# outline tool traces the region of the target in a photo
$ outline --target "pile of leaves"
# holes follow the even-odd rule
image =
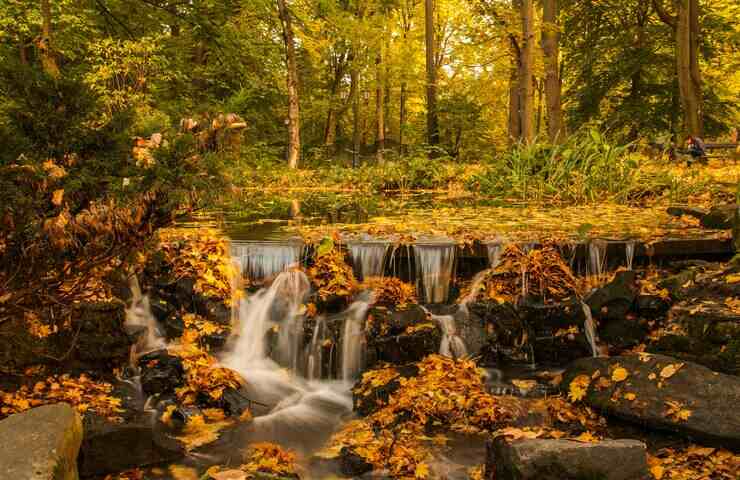
[[[395,277],[369,277],[362,282],[359,287],[360,290],[372,290],[373,294],[374,304],[393,307],[399,310],[405,309],[410,305],[418,303],[416,295],[416,289],[414,285],[403,281]]]
[[[219,438],[219,432],[223,429],[233,425],[236,420],[227,418],[223,410],[215,408],[203,409],[201,414],[195,415],[188,417],[185,425],[180,433],[176,438],[185,446],[186,450],[190,451],[202,446],[213,442]],[[171,406],[162,414],[162,422],[166,424],[170,424],[171,414],[175,407]]]
[[[511,244],[505,248],[498,266],[485,274],[477,284],[473,286],[472,294],[477,298],[493,299],[501,302],[512,301],[521,296],[525,292],[547,303],[561,300],[579,293],[578,281],[568,265],[561,256],[556,246],[548,243],[540,248],[524,252],[517,244]]]
[[[178,228],[161,230],[158,236],[158,249],[163,252],[165,260],[172,268],[172,272],[176,278],[191,278],[195,280],[195,291],[207,297],[218,298],[231,305],[233,293],[232,285],[238,273],[237,268],[231,260],[228,241],[218,230],[201,228],[197,229]]]
[[[684,448],[664,448],[648,456],[648,463],[650,467],[650,471],[656,480],[682,480],[705,479],[727,480],[736,479],[738,471],[740,471],[740,455],[721,449],[696,445],[690,445]]]
[[[205,338],[211,335],[223,333],[228,327],[217,324],[195,313],[184,313],[182,317],[185,328],[180,339],[181,343],[196,345],[200,348],[206,348]]]
[[[205,479],[220,480],[245,480],[253,478],[264,478],[264,476],[274,476],[282,478],[298,478],[297,453],[285,449],[274,443],[263,442],[250,445],[245,458],[245,463],[238,469],[223,469],[219,467],[210,468],[206,473]]]
[[[69,404],[82,414],[89,412],[114,420],[120,420],[117,414],[122,412],[120,399],[111,395],[112,387],[109,383],[95,381],[83,374],[76,378],[65,374],[50,376],[43,380],[37,382],[32,386],[24,385],[14,392],[8,393],[0,392],[0,419],[13,414],[22,412],[38,406],[62,402]]]
[[[438,355],[432,355],[417,364],[419,371],[418,376],[409,378],[399,377],[394,368],[390,367],[366,372],[354,392],[356,396],[369,396],[376,388],[396,380],[400,385],[387,401],[366,418],[352,422],[334,436],[323,454],[330,457],[338,455],[343,447],[347,447],[378,469],[386,469],[393,478],[428,478],[429,443],[445,444],[444,435],[430,436],[432,430],[442,430],[473,434],[493,431],[506,422],[525,414],[516,400],[508,397],[494,397],[486,392],[481,377],[481,372],[471,360],[456,360]]]
[[[314,262],[312,266],[308,268],[307,275],[318,292],[320,298],[324,300],[333,297],[348,297],[357,291],[358,285],[351,265],[346,262],[345,253],[338,245],[339,238],[336,234],[333,238],[326,237],[316,246]]]
[[[217,360],[207,352],[193,344],[186,344],[170,348],[170,353],[182,357],[186,384],[175,391],[181,404],[186,405],[192,405],[198,402],[218,402],[226,389],[238,389],[245,383],[239,374],[232,370],[218,365]]]

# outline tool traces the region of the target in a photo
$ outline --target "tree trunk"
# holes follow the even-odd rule
[[[299,163],[301,146],[300,143],[300,120],[297,63],[291,17],[286,4],[286,0],[277,0],[278,10],[280,19],[282,26],[283,37],[286,55],[287,79],[287,87],[289,100],[288,119],[288,140],[287,160],[290,168],[297,168]]]
[[[60,77],[60,71],[56,61],[52,46],[51,11],[49,0],[41,0],[42,30],[42,34],[38,41],[38,47],[41,59],[43,70],[49,75],[54,78]]]
[[[699,0],[690,0],[690,18],[689,22],[690,36],[690,70],[693,100],[696,110],[694,114],[695,116],[692,120],[692,124],[696,135],[702,137],[704,133],[703,118],[703,105],[702,78],[699,63],[699,40],[701,33],[699,19]]]
[[[351,90],[352,98],[353,130],[352,168],[359,166],[361,134],[360,129],[360,117],[359,80],[359,73],[356,66],[353,66],[351,72],[351,80],[352,86]]]
[[[425,0],[425,42],[426,50],[427,96],[427,140],[429,145],[437,145],[439,142],[439,131],[437,115],[437,100],[436,89],[437,77],[436,73],[435,48],[434,4],[434,0]]]
[[[404,144],[405,140],[404,133],[406,122],[406,107],[407,87],[407,83],[405,79],[401,82],[399,101],[399,154],[404,156],[405,152],[405,148]]]
[[[532,143],[534,139],[534,134],[533,121],[534,113],[533,109],[534,105],[533,70],[534,58],[534,19],[533,0],[522,0],[521,5],[522,38],[521,53],[521,59],[519,81],[521,128],[521,139],[528,144]]]
[[[384,79],[382,73],[383,66],[382,47],[376,58],[376,159],[380,164],[383,160],[383,152],[385,148],[385,121],[384,104],[385,100],[384,87]]]
[[[509,86],[509,105],[508,128],[509,141],[513,144],[521,139],[521,128],[519,82],[520,62],[521,58],[516,37],[512,36],[510,38],[511,60]]]
[[[557,143],[563,135],[563,119],[561,93],[561,84],[559,70],[559,33],[557,20],[558,14],[558,0],[543,0],[542,50],[544,55],[545,85],[545,92],[547,104],[547,120],[549,140],[553,143]]]

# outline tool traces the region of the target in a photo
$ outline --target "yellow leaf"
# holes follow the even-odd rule
[[[666,379],[671,377],[685,364],[683,363],[679,363],[675,364],[670,364],[665,367],[661,370],[660,375],[663,379]]]
[[[726,276],[726,282],[731,284],[740,282],[740,274],[731,274]]]
[[[56,206],[60,206],[62,204],[64,193],[64,189],[56,189],[52,194],[52,204]]]
[[[246,480],[247,476],[246,472],[240,470],[234,469],[217,472],[209,472],[210,477],[214,480]]]
[[[655,465],[650,468],[650,471],[653,476],[656,480],[659,480],[663,478],[665,472],[663,467],[660,465]]]
[[[172,477],[176,480],[198,480],[198,475],[196,470],[190,467],[179,465],[171,465],[169,469]]]
[[[569,388],[569,392],[568,397],[572,402],[578,401],[584,398],[591,380],[588,375],[579,375],[570,383]]]
[[[628,371],[624,368],[623,367],[619,367],[614,369],[612,373],[612,381],[617,382],[621,382],[627,379],[629,375]]]
[[[424,463],[419,463],[416,467],[414,473],[414,477],[417,479],[423,479],[427,478],[429,474],[429,470],[427,465]]]
[[[625,399],[629,401],[633,401],[636,399],[636,395],[633,393],[626,393],[624,396]]]

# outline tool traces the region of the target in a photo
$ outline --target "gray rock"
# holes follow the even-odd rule
[[[703,366],[690,362],[684,362],[668,356],[644,354],[606,358],[586,358],[578,360],[571,364],[564,374],[561,386],[567,392],[573,379],[580,375],[586,375],[592,380],[583,401],[603,413],[653,429],[672,432],[713,445],[734,450],[740,449],[740,416],[737,411],[740,400],[740,378],[715,372]],[[611,374],[618,365],[626,370],[629,376],[621,382],[611,381]],[[684,363],[674,374],[662,378],[661,373],[666,366]],[[688,410],[687,419],[671,411],[672,405],[680,411]],[[624,398],[627,393],[633,393],[635,398]],[[592,377],[601,375],[601,381]]]
[[[486,465],[487,470],[485,478],[490,478],[494,468],[496,480],[587,480],[595,479],[604,480],[641,480],[650,478],[647,463],[646,447],[644,443],[634,440],[607,440],[597,443],[586,443],[569,440],[557,440],[531,439],[515,441],[510,443],[499,437],[489,444]]]
[[[77,412],[66,403],[43,406],[12,416],[0,421],[0,478],[11,480],[78,480],[77,457],[82,439],[82,424]]]

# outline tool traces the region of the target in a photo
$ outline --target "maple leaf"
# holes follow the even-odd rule
[[[174,480],[198,480],[199,478],[197,472],[194,468],[180,465],[171,465],[169,468],[170,473]]]
[[[670,364],[665,367],[661,370],[660,375],[663,379],[667,379],[671,377],[683,367],[685,363],[678,363],[674,364]]]
[[[569,386],[569,390],[568,397],[570,401],[576,402],[582,400],[586,395],[591,379],[588,375],[579,375],[573,379]]]
[[[663,478],[665,471],[664,467],[660,465],[652,465],[654,466],[650,467],[650,471],[653,476],[656,480],[660,480]]]
[[[424,479],[428,478],[429,474],[429,470],[428,466],[424,463],[419,463],[416,467],[414,471],[414,478],[419,479]]]
[[[613,382],[621,382],[627,379],[629,375],[629,373],[625,368],[621,367],[618,367],[613,370],[611,378]]]

